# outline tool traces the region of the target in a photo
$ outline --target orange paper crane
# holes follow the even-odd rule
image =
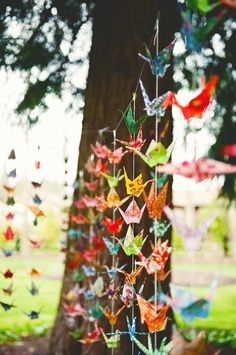
[[[222,4],[229,7],[233,9],[236,9],[236,1],[234,0],[220,0]]]
[[[148,196],[147,195],[145,191],[143,191],[143,195],[146,205],[149,217],[153,219],[156,218],[161,220],[163,208],[165,204],[167,196],[168,184],[168,182],[165,183],[158,195],[159,196],[155,196],[155,182],[153,181],[151,185],[151,187]]]
[[[126,271],[119,269],[117,269],[118,272],[124,274],[125,276],[125,283],[133,285],[136,284],[136,280],[139,275],[141,274],[143,267],[144,266],[139,266],[137,269],[135,266],[135,268],[131,273],[127,273]]]
[[[192,118],[199,118],[201,119],[205,111],[211,102],[212,101],[212,97],[214,94],[216,86],[218,82],[219,78],[217,75],[213,75],[208,82],[205,82],[201,92],[195,97],[191,100],[189,102],[186,106],[181,105],[177,100],[176,95],[172,92],[169,93],[163,103],[163,105],[166,109],[172,105],[179,107],[182,112],[186,121],[190,120]]]
[[[169,306],[166,304],[158,304],[155,311],[155,306],[147,301],[138,294],[137,293],[138,306],[139,304],[141,318],[141,322],[144,323],[144,321],[147,325],[149,332],[154,332],[161,331],[165,329],[167,319],[166,316]]]
[[[110,310],[109,307],[103,308],[104,307],[100,307],[100,308],[104,314],[107,319],[108,317],[109,322],[111,325],[115,325],[118,319],[119,314],[120,314],[125,307],[125,305],[122,306],[122,307],[118,309],[115,313]]]

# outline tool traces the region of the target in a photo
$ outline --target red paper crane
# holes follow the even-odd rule
[[[7,229],[4,233],[5,237],[5,239],[8,241],[13,240],[15,235],[15,234],[9,225]]]
[[[3,273],[2,273],[5,279],[6,278],[12,278],[14,274],[10,269],[8,269]]]
[[[172,105],[175,105],[180,108],[184,116],[185,120],[189,120],[192,118],[202,118],[203,115],[205,111],[211,102],[212,101],[212,97],[214,94],[216,86],[218,82],[219,78],[217,75],[213,75],[208,82],[205,83],[200,94],[199,94],[191,100],[189,102],[186,106],[181,105],[178,101],[177,102],[176,96],[173,92],[169,92],[166,98],[163,103],[163,107],[166,109]]]
[[[121,230],[124,222],[122,218],[120,217],[113,222],[109,217],[105,216],[104,215],[103,221],[101,223],[106,226],[106,227],[110,234],[116,234],[120,233]]]

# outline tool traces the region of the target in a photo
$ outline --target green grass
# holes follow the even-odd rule
[[[10,340],[19,340],[20,337],[31,335],[39,335],[43,334],[52,326],[55,316],[58,304],[61,283],[58,278],[62,275],[63,268],[63,264],[60,258],[47,256],[43,255],[38,257],[37,255],[32,258],[14,257],[6,259],[1,264],[1,273],[10,268],[15,273],[12,279],[15,291],[11,297],[4,295],[2,289],[0,292],[0,300],[7,303],[13,302],[17,307],[5,312],[1,306],[0,311],[0,343],[4,343]],[[31,284],[31,278],[28,273],[32,266],[42,273],[40,276],[32,279],[40,289],[38,295],[32,296],[27,289]],[[24,314],[32,310],[40,311],[40,315],[39,319],[31,320]],[[0,279],[1,289],[7,287],[11,283],[11,279],[5,279],[1,274]]]
[[[192,327],[200,329],[215,329],[236,330],[236,284],[231,286],[224,286],[218,287],[215,293],[211,307],[209,317],[205,319],[199,318],[195,319],[191,324],[186,324],[176,313],[176,319],[178,324],[181,328],[185,328]],[[206,296],[208,289],[201,287],[188,289],[201,296]]]
[[[218,286],[215,292],[210,311],[209,317],[205,319],[201,318],[195,319],[192,323],[188,324],[183,321],[177,313],[175,313],[175,319],[179,328],[185,332],[191,328],[199,330],[201,329],[206,330],[208,341],[212,342],[219,346],[224,345],[228,345],[236,349],[236,284],[231,284],[233,285]],[[200,262],[193,264],[180,261],[180,257],[177,260],[174,258],[172,268],[184,273],[186,270],[200,273],[202,278],[204,279],[204,273],[212,272],[213,275],[220,271],[220,277],[224,277],[231,278],[236,280],[236,264],[221,260],[219,260],[219,263]],[[208,287],[185,287],[188,289],[198,295],[204,297],[208,294]],[[189,333],[191,339],[191,332]]]
[[[9,268],[16,273],[13,278],[15,291],[12,297],[8,297],[4,295],[1,289],[0,290],[0,300],[9,303],[12,301],[17,307],[6,312],[0,307],[0,344],[12,341],[18,341],[24,336],[45,334],[53,323],[57,308],[61,283],[59,278],[63,271],[63,263],[60,256],[46,256],[42,252],[26,258],[21,257],[3,258],[1,263],[0,270],[2,272]],[[232,338],[231,333],[234,334],[236,327],[236,285],[219,286],[216,290],[209,317],[206,319],[197,319],[190,324],[184,323],[176,313],[177,325],[183,329],[193,327],[199,329],[204,329],[208,330],[213,338],[222,342],[226,339],[230,342]],[[204,279],[204,272],[212,272],[212,275],[219,270],[224,277],[236,278],[236,265],[225,262],[213,263],[209,263],[201,262],[194,265],[179,261],[179,256],[177,260],[173,259],[173,267],[180,272],[187,270],[199,271]],[[40,291],[38,296],[31,296],[26,287],[30,287],[31,279],[27,272],[33,267],[41,272],[41,276],[34,279],[35,283],[40,286]],[[40,319],[30,321],[24,313],[31,310],[41,311]],[[208,287],[195,287],[190,289],[201,296],[207,296]],[[0,274],[0,288],[8,286],[11,282],[8,278],[7,280]],[[235,338],[234,343],[236,344]]]

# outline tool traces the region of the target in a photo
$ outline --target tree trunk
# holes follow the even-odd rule
[[[92,46],[90,56],[90,66],[86,90],[83,128],[80,147],[78,170],[84,169],[84,165],[88,158],[90,144],[96,141],[98,130],[107,126],[114,130],[121,117],[119,110],[124,111],[131,100],[137,85],[143,64],[143,60],[137,56],[139,52],[144,53],[143,42],[150,44],[155,34],[154,26],[160,9],[160,35],[159,45],[161,49],[170,43],[177,28],[178,19],[175,1],[171,0],[160,1],[154,0],[98,0],[95,5]],[[69,334],[69,330],[64,323],[62,302],[60,302],[58,313],[52,334],[51,341],[50,354],[56,355],[91,354],[110,354],[110,352],[102,342],[97,343],[81,348]],[[155,79],[151,74],[149,66],[145,65],[142,76],[146,88],[151,97],[155,97]],[[160,93],[172,89],[172,80],[171,69],[160,83]],[[71,273],[66,268],[62,288],[62,294],[66,293],[72,285]],[[130,351],[130,342],[128,338],[122,337],[120,349],[115,350],[115,354],[123,354]],[[155,126],[154,119],[149,119],[145,127],[145,134],[151,137]],[[143,112],[143,100],[138,89],[138,94],[136,111],[138,118]],[[136,172],[143,172],[144,178],[151,179],[147,168],[144,172],[144,165],[137,159]],[[121,139],[128,138],[128,131],[122,123],[117,131],[117,136]],[[164,143],[168,144],[172,139],[172,122],[168,128]],[[143,296],[149,298],[153,293],[153,285],[146,287]],[[126,321],[122,316],[117,325],[119,329],[126,329]],[[146,216],[143,223],[147,232],[150,222]],[[127,153],[124,163],[125,167],[130,158]],[[121,256],[120,263],[128,260]],[[143,252],[148,255],[150,248]],[[171,187],[169,193],[169,200],[171,192]],[[167,290],[168,286],[163,287]]]

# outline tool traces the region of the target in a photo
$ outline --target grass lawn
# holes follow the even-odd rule
[[[4,295],[2,288],[6,287],[11,283],[11,279],[6,279],[0,274],[0,301],[8,303],[13,302],[17,307],[5,312],[0,306],[0,343],[20,340],[21,336],[36,335],[41,335],[46,333],[53,323],[57,308],[61,284],[60,277],[63,272],[63,262],[61,256],[51,256],[43,253],[39,255],[36,254],[31,257],[24,258],[20,257],[2,258],[0,271],[5,272],[8,268],[15,272],[12,280],[15,291],[11,297]],[[219,339],[218,330],[236,331],[236,284],[232,285],[218,286],[213,299],[210,315],[207,319],[201,319],[199,318],[190,324],[184,323],[177,314],[176,317],[179,327],[184,328],[188,328],[192,327],[209,330],[214,329],[217,331],[214,336]],[[220,269],[224,277],[236,278],[236,265],[227,263],[220,264],[214,263],[206,263],[202,262],[192,266],[186,263],[183,263],[178,259],[172,267],[181,272],[192,270],[199,271],[204,279],[204,272],[216,272]],[[31,286],[31,278],[28,273],[32,266],[42,273],[39,277],[32,279],[40,288],[39,294],[33,297],[26,288]],[[30,312],[32,310],[41,311],[39,319],[34,320],[30,320],[24,313]],[[206,296],[208,289],[205,287],[188,288],[201,296]]]
[[[39,256],[35,256],[26,258],[20,257],[3,258],[0,271],[5,272],[8,268],[15,272],[12,279],[4,279],[3,275],[0,275],[0,283],[1,287],[0,294],[0,301],[7,303],[12,303],[18,307],[10,309],[6,312],[0,306],[0,344],[10,340],[19,340],[20,336],[39,335],[46,333],[48,329],[52,326],[56,312],[58,303],[61,284],[60,280],[63,270],[63,265],[61,257],[43,255]],[[39,288],[39,294],[33,297],[27,289],[31,284],[31,278]],[[30,320],[24,313],[30,312],[31,310],[40,311],[40,315],[39,319]],[[12,282],[14,291],[11,297],[7,296],[3,293],[2,289],[8,286]],[[28,273],[32,267],[41,272],[41,276],[32,278]]]

